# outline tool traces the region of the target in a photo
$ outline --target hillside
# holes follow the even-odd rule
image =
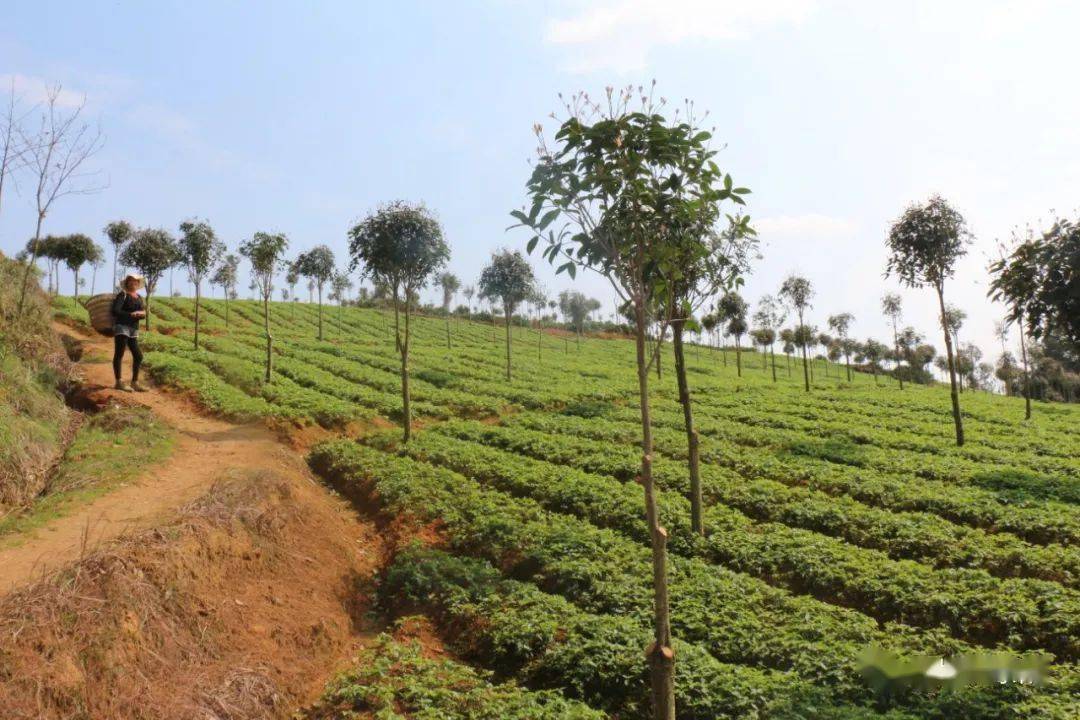
[[[680,717],[913,717],[940,718],[1073,717],[1080,685],[1076,663],[1080,655],[1080,413],[1076,407],[1037,403],[1033,420],[1024,423],[1022,401],[981,393],[962,394],[968,444],[954,446],[947,391],[858,374],[848,384],[837,367],[816,363],[812,393],[802,391],[800,374],[780,356],[776,383],[758,353],[744,353],[740,378],[732,354],[694,347],[688,356],[702,448],[706,539],[690,534],[682,418],[667,356],[662,379],[653,383],[661,518],[668,531]],[[449,349],[444,319],[414,321],[413,411],[420,429],[407,447],[400,447],[398,362],[391,333],[392,316],[373,310],[326,307],[326,341],[316,341],[317,309],[309,304],[273,304],[274,382],[262,383],[261,306],[245,301],[224,302],[205,302],[203,349],[192,349],[192,301],[163,297],[152,302],[153,326],[144,343],[151,375],[226,418],[266,420],[302,445],[323,436],[341,436],[316,446],[309,461],[328,483],[385,522],[425,526],[424,543],[396,553],[378,588],[386,612],[424,612],[456,655],[534,690],[555,689],[614,716],[638,716],[646,699],[642,650],[647,645],[651,601],[648,538],[641,518],[633,350],[626,340],[586,338],[582,343],[514,328],[512,381],[504,380],[503,328],[452,320]],[[870,643],[906,654],[947,655],[988,648],[1049,652],[1055,658],[1050,680],[1041,689],[1012,685],[939,694],[909,693],[877,701],[854,672],[858,655]],[[59,314],[79,323],[81,310],[61,300]]]

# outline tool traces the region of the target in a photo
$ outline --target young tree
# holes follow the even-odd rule
[[[890,253],[886,274],[895,274],[907,287],[918,288],[931,285],[937,294],[940,312],[940,322],[945,339],[949,379],[957,446],[963,446],[964,434],[958,394],[952,338],[947,321],[944,294],[944,281],[953,275],[956,261],[965,254],[970,235],[963,217],[940,196],[932,196],[924,205],[910,205],[891,228],[887,242]]]
[[[325,285],[333,281],[336,273],[335,258],[331,249],[323,244],[299,255],[292,266],[298,275],[307,278],[314,283],[318,299],[318,340],[323,341],[323,294]]]
[[[1018,324],[1025,377],[1026,415],[1030,417],[1031,378],[1025,334],[1046,345],[1048,340],[1053,339],[1064,348],[1070,348],[1074,357],[1080,355],[1080,238],[1080,225],[1075,221],[1056,219],[1048,230],[1037,236],[1030,230],[1024,238],[1014,237],[1014,246],[1010,253],[991,265],[990,270],[993,277],[990,289],[991,298],[1005,302],[1008,307],[1007,319]]]
[[[710,353],[713,358],[715,364],[715,333],[719,320],[715,313],[707,313],[701,317],[701,325],[707,335],[711,338],[710,343]]]
[[[797,347],[795,341],[795,329],[785,328],[780,331],[779,336],[780,340],[783,344],[783,349],[786,359],[786,367],[787,375],[790,379],[791,373],[791,357]]]
[[[204,221],[193,219],[181,222],[179,228],[181,235],[178,246],[182,260],[187,269],[189,278],[194,287],[195,293],[194,344],[195,350],[199,348],[201,296],[201,285],[206,276],[220,260],[225,251],[225,246],[217,237],[210,225]]]
[[[228,254],[223,259],[214,274],[212,282],[223,289],[225,304],[225,326],[229,327],[229,300],[235,296],[238,281],[239,259],[235,254]]]
[[[463,288],[463,293],[466,298],[468,307],[468,313],[471,318],[472,311],[472,300],[476,292],[475,286],[470,285]]]
[[[759,300],[758,309],[753,316],[755,324],[758,326],[761,340],[763,345],[767,345],[771,360],[773,383],[777,382],[774,346],[782,325],[786,319],[786,313],[781,303],[772,295],[766,294]]]
[[[459,278],[455,275],[448,272],[437,275],[436,284],[442,291],[442,307],[446,316],[446,329],[447,349],[451,348],[450,316],[453,299],[461,285]]]
[[[135,231],[132,225],[128,222],[124,220],[112,221],[104,227],[104,232],[113,248],[113,268],[112,285],[114,290],[118,288],[118,279],[117,275],[118,269],[118,259],[120,254],[126,245],[132,238]]]
[[[741,336],[747,332],[748,328],[747,316],[748,306],[744,299],[737,293],[730,292],[723,295],[717,305],[718,313],[725,323],[728,333],[735,336],[737,368],[737,374],[741,378]]]
[[[36,227],[34,237],[35,243],[24,273],[17,313],[22,315],[31,269],[35,262],[43,222],[57,200],[68,195],[96,193],[104,188],[95,174],[84,172],[83,167],[103,146],[103,138],[99,128],[93,128],[80,119],[86,102],[67,112],[60,103],[62,89],[59,84],[46,89],[46,98],[39,128],[33,137],[28,136],[23,129],[19,129],[23,161],[35,178]]]
[[[957,361],[961,363],[962,359],[958,349],[961,347],[958,333],[967,317],[966,312],[959,308],[953,305],[947,305],[945,312],[945,324],[948,332],[951,333],[954,347],[957,351]],[[963,380],[966,373],[958,368],[957,373],[959,392],[963,393],[964,389]]]
[[[98,246],[87,236],[83,234],[75,234],[63,237],[59,247],[62,258],[67,266],[73,273],[74,280],[73,293],[74,298],[78,301],[80,283],[79,282],[79,274],[82,267],[87,263],[93,263],[98,261],[103,253],[102,249]]]
[[[91,261],[92,273],[90,287],[90,294],[92,297],[95,293],[96,281],[96,276],[99,269],[104,266],[105,262],[104,250],[97,245],[98,252],[97,257]]]
[[[633,309],[642,433],[641,481],[652,544],[654,578],[654,640],[647,653],[651,677],[654,719],[674,720],[674,660],[668,603],[666,531],[661,527],[652,472],[653,449],[648,384],[650,365],[658,357],[658,344],[648,347],[647,332],[652,321],[657,319],[662,339],[668,319],[654,317],[671,285],[681,277],[680,260],[687,258],[687,244],[702,243],[702,237],[682,233],[683,222],[699,209],[699,204],[731,199],[738,202],[745,189],[734,187],[729,176],[722,176],[706,143],[711,135],[684,121],[669,122],[645,92],[640,110],[629,108],[637,94],[632,87],[617,94],[608,89],[606,107],[590,102],[584,94],[575,95],[565,107],[568,115],[555,136],[560,147],[549,150],[539,126],[535,128],[539,141],[539,160],[527,185],[533,202],[529,210],[512,213],[519,223],[533,231],[527,248],[531,251],[544,239],[543,256],[573,277],[578,267],[593,269],[607,278],[621,301]],[[550,226],[558,218],[563,222],[557,231]],[[705,257],[709,251],[701,245],[698,256]]]
[[[859,349],[864,361],[869,365],[876,385],[878,382],[878,373],[881,361],[889,350],[884,344],[870,337]]]
[[[850,334],[851,325],[854,320],[854,316],[850,313],[842,313],[828,317],[828,326],[836,333],[839,347],[845,359],[847,381],[850,383],[852,379],[850,358],[853,348],[851,343]]]
[[[891,321],[894,339],[894,349],[896,356],[896,363],[895,372],[899,381],[900,389],[903,390],[903,376],[900,365],[902,355],[900,351],[898,333],[898,325],[902,317],[902,299],[900,295],[895,293],[887,293],[882,297],[881,304],[882,310],[885,316]]]
[[[339,336],[343,334],[344,322],[343,324],[342,308],[346,304],[348,297],[348,291],[352,288],[353,284],[346,273],[335,272],[331,280],[331,285],[333,289],[334,298],[338,305],[338,330]]]
[[[805,391],[810,392],[810,382],[808,352],[808,347],[813,333],[808,333],[804,318],[806,310],[812,307],[811,302],[814,292],[810,281],[797,275],[790,275],[782,284],[778,295],[795,313],[798,318],[798,324],[794,334],[797,344],[802,347]]]
[[[284,264],[284,255],[288,247],[288,239],[284,234],[263,232],[259,231],[240,244],[240,254],[248,259],[251,266],[253,284],[261,296],[264,310],[264,330],[266,341],[266,352],[264,382],[268,383],[272,382],[273,358],[273,340],[270,321],[270,298],[272,297],[274,277]]]
[[[504,249],[492,254],[491,262],[482,271],[479,282],[479,291],[482,297],[501,303],[504,312],[506,336],[506,381],[511,380],[511,320],[516,307],[530,296],[535,282],[535,278],[531,267],[521,253]]]
[[[146,293],[146,305],[145,328],[150,330],[151,300],[162,275],[181,260],[181,254],[173,237],[165,229],[144,228],[136,231],[131,240],[122,251],[121,262],[124,266],[136,268],[144,277]]]
[[[297,269],[296,262],[286,264],[285,282],[288,288],[288,294],[294,300],[294,305],[290,310],[290,317],[295,319],[295,303],[299,300],[295,289],[300,280],[300,274]]]
[[[351,264],[350,269],[362,268],[362,276],[371,278],[375,283],[383,283],[391,290],[395,311],[395,345],[400,355],[403,408],[404,441],[408,442],[411,435],[411,415],[409,381],[410,322],[413,298],[449,260],[449,249],[444,239],[441,225],[425,206],[396,201],[381,207],[349,231]],[[405,325],[403,334],[398,319],[400,309],[399,290],[403,292]]]

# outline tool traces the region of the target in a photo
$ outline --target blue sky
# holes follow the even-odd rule
[[[814,320],[821,326],[829,313],[852,311],[858,336],[887,335],[877,299],[895,284],[882,278],[886,229],[907,203],[940,191],[964,212],[978,238],[948,294],[969,313],[967,335],[996,357],[999,348],[990,331],[1001,310],[985,300],[985,265],[997,239],[1008,238],[1011,228],[1048,217],[1051,210],[1074,214],[1080,192],[1080,103],[1075,93],[1074,30],[1080,23],[1078,6],[1051,2],[770,2],[609,0],[595,3],[476,0],[469,2],[21,2],[5,9],[0,32],[0,83],[15,82],[26,103],[33,104],[45,82],[61,81],[73,103],[86,96],[88,114],[102,124],[108,143],[94,161],[110,183],[99,195],[63,198],[45,223],[48,233],[83,231],[103,242],[99,229],[114,218],[170,229],[191,215],[208,219],[232,247],[256,230],[283,230],[296,251],[324,242],[344,261],[345,230],[380,202],[397,198],[425,201],[442,219],[454,254],[451,269],[472,283],[493,248],[524,246],[526,236],[506,231],[509,211],[521,205],[535,143],[530,127],[558,107],[556,94],[657,80],[660,93],[710,111],[725,169],[754,192],[749,209],[762,238],[762,255],[744,292],[752,303],[794,270],[806,274],[818,287]],[[19,194],[6,195],[0,220],[0,249],[12,253],[33,233],[32,199],[24,177]],[[930,292],[904,291],[908,318],[939,347]],[[578,281],[588,292],[610,301],[605,282],[594,277]],[[550,291],[568,285],[545,268],[541,274]]]

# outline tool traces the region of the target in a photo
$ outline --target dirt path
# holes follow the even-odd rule
[[[98,393],[147,406],[161,419],[176,429],[177,438],[172,456],[161,465],[148,468],[136,482],[104,495],[75,512],[38,529],[18,545],[0,550],[0,596],[80,557],[88,549],[126,532],[160,524],[177,509],[197,496],[230,469],[271,470],[287,477],[311,478],[301,455],[283,445],[269,429],[260,424],[239,425],[203,415],[185,398],[153,389],[142,394],[114,391],[111,365],[107,363],[84,363],[80,367],[87,384],[102,386]],[[88,335],[64,325],[56,324],[56,330],[83,340],[87,351],[111,355],[111,341],[107,338]]]

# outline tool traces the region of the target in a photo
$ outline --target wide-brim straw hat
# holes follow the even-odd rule
[[[145,280],[144,276],[139,274],[134,273],[130,273],[125,275],[121,283],[121,287],[126,287],[129,280],[133,280],[137,282],[139,287],[145,287]]]

